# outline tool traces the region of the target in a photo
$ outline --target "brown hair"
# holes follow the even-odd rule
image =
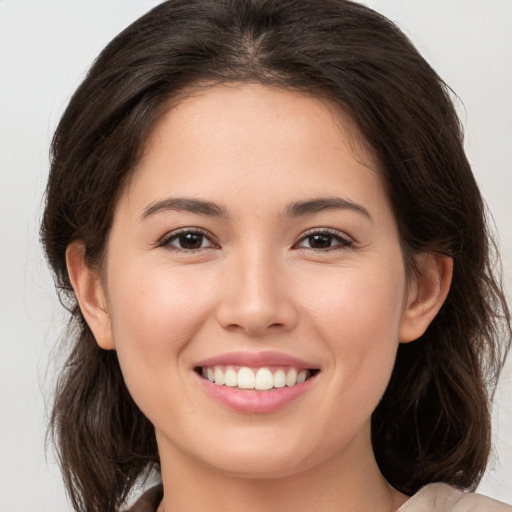
[[[499,281],[493,274],[493,245],[486,226],[485,207],[463,150],[463,135],[447,87],[393,23],[363,5],[341,0],[172,0],[159,5],[122,32],[103,51],[68,104],[54,137],[41,237],[61,295],[72,314],[69,357],[58,382],[50,429],[56,440],[65,481],[75,510],[116,511],[147,465],[159,465],[153,426],[134,404],[124,384],[115,351],[101,351],[76,304],[66,268],[65,250],[73,240],[83,241],[89,265],[100,265],[119,193],[139,159],[150,130],[174,98],[197,83],[239,81],[263,83],[323,96],[337,103],[352,118],[377,157],[397,219],[406,265],[413,272],[412,255],[423,251],[452,256],[455,271],[448,299],[424,335],[418,341],[400,346],[391,382],[372,418],[373,449],[384,476],[396,489],[411,495],[427,482],[442,481],[464,488],[474,489],[484,470],[490,449],[489,399],[511,339],[510,318]]]

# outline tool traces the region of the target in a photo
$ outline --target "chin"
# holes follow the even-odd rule
[[[308,445],[307,441],[299,436],[293,439],[293,434],[284,435],[280,432],[269,432],[249,435],[247,439],[231,436],[231,442],[210,444],[209,445],[221,448],[202,453],[203,459],[209,465],[227,475],[250,479],[263,479],[287,477],[301,472],[315,465],[316,456],[320,450]]]
[[[282,478],[294,475],[306,469],[302,461],[297,460],[297,454],[276,454],[275,451],[271,455],[266,453],[238,454],[234,454],[218,462],[216,466],[218,470],[230,477],[258,480]]]

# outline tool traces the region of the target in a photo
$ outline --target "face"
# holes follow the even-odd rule
[[[369,422],[390,377],[409,299],[397,228],[380,174],[352,124],[326,101],[260,85],[233,84],[205,89],[172,108],[156,127],[143,158],[118,203],[108,244],[103,288],[111,331],[103,340],[103,347],[116,349],[129,391],[140,408],[155,426],[160,452],[233,474],[257,475],[285,475],[334,460],[347,460],[351,453],[371,450]]]

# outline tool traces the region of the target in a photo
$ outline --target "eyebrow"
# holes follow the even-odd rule
[[[220,206],[213,202],[190,198],[166,198],[166,199],[151,203],[144,210],[140,217],[141,222],[155,213],[170,211],[185,212],[214,217],[220,217],[225,218],[229,217],[228,211],[224,207]],[[294,202],[288,205],[285,210],[285,215],[289,217],[297,217],[322,212],[328,210],[349,210],[363,215],[369,219],[373,220],[368,210],[359,204],[345,199],[334,197],[328,197]]]
[[[207,216],[220,217],[229,217],[226,209],[212,202],[188,198],[168,198],[163,200],[151,203],[143,212],[140,217],[141,221],[154,214],[167,211],[188,212]]]
[[[360,204],[344,199],[336,197],[327,197],[291,203],[286,209],[286,216],[295,217],[317,213],[327,210],[350,210],[363,215],[370,220],[373,220],[368,210]]]

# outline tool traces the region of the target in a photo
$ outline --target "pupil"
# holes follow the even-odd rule
[[[323,234],[316,234],[311,236],[310,237],[310,246],[313,248],[323,248],[330,247],[331,243],[331,236]]]
[[[201,247],[202,243],[202,239],[203,235],[195,233],[187,233],[179,236],[179,242],[181,247],[185,249],[197,249]]]

